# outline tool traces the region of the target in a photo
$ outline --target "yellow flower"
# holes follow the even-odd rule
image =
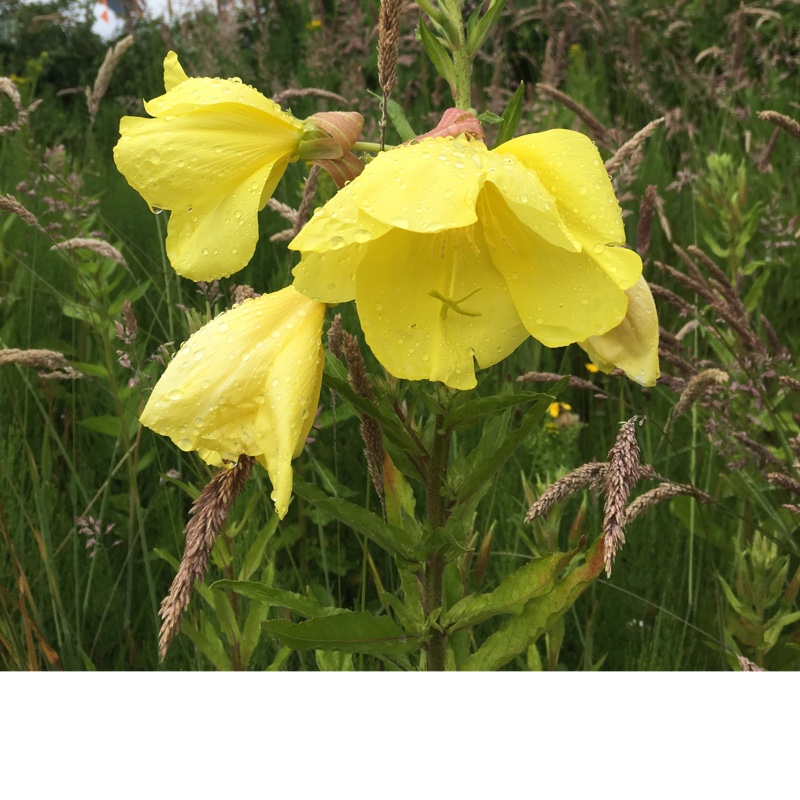
[[[164,78],[166,93],[144,104],[152,119],[125,116],[120,123],[121,138],[114,150],[116,166],[153,209],[171,209],[166,247],[171,264],[178,273],[194,280],[210,280],[230,275],[245,266],[252,256],[258,239],[257,212],[265,206],[290,161],[295,159],[304,125],[280,109],[278,105],[237,79],[187,78],[173,51],[164,60]]]
[[[645,386],[654,386],[660,374],[658,358],[658,323],[657,314],[651,291],[644,278],[640,277],[636,284],[625,292],[628,297],[628,309],[624,320],[611,331],[578,343],[584,349],[598,368],[605,372],[611,372],[615,367],[623,370],[629,378]]]
[[[572,409],[571,405],[566,403],[558,402],[552,402],[548,407],[548,413],[553,420],[563,413],[571,411]]]
[[[573,131],[555,130],[516,138],[490,152],[482,142],[437,137],[381,154],[311,220],[289,246],[303,254],[294,272],[296,289],[316,300],[333,303],[355,299],[367,342],[381,363],[397,378],[438,380],[459,390],[475,386],[475,364],[486,368],[508,356],[529,334],[551,348],[586,340],[617,327],[625,317],[628,301],[625,291],[637,282],[642,268],[640,256],[622,246],[625,240],[620,209],[598,151],[588,138]]]
[[[321,337],[325,306],[288,288],[247,301],[215,318],[186,341],[156,385],[140,419],[143,425],[171,438],[184,451],[196,450],[205,461],[218,466],[235,462],[241,454],[253,456],[266,468],[273,486],[272,498],[280,518],[286,514],[292,490],[291,460],[301,454],[318,405],[324,359]]]

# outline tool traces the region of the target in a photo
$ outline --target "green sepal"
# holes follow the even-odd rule
[[[525,96],[525,87],[523,82],[521,82],[505,109],[501,119],[494,147],[496,147],[510,140],[514,135],[521,119],[522,107]]]
[[[368,612],[348,612],[329,617],[313,619],[296,624],[285,620],[270,620],[262,623],[262,630],[278,639],[280,643],[294,650],[336,650],[348,653],[363,653],[373,655],[403,655],[419,648],[419,639],[407,635],[397,624],[387,617],[377,617]]]

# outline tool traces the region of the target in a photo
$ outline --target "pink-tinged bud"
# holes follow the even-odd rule
[[[431,138],[444,137],[456,137],[464,133],[469,140],[484,141],[484,133],[480,122],[475,115],[473,111],[454,108],[446,110],[437,126],[432,130],[424,134],[415,137],[415,141]]]
[[[339,189],[343,188],[346,184],[356,178],[364,170],[364,162],[353,153],[349,152],[342,157],[335,159],[318,159],[315,161],[321,168],[326,170],[331,176]]]
[[[307,161],[313,161],[330,173],[339,188],[349,181],[354,179],[363,169],[363,162],[349,151],[356,142],[363,126],[363,117],[357,112],[335,112],[320,112],[309,117],[304,122],[304,132],[299,148],[299,156]]]

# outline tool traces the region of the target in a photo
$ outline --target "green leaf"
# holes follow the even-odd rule
[[[404,109],[395,101],[390,98],[388,102],[388,117],[400,137],[401,141],[408,141],[417,137],[407,118]]]
[[[317,600],[292,592],[266,586],[260,583],[248,581],[220,580],[211,585],[211,589],[229,590],[271,606],[278,606],[292,610],[307,618],[314,618],[331,616],[344,613],[344,609],[334,607],[322,606]]]
[[[525,96],[525,90],[524,83],[520,82],[519,86],[512,97],[503,113],[501,122],[498,131],[495,143],[495,148],[500,145],[513,138],[521,118],[522,107]]]
[[[363,412],[377,420],[380,424],[383,435],[411,454],[424,455],[418,445],[403,426],[395,415],[388,413],[380,403],[376,404],[355,394],[349,384],[345,368],[330,352],[326,352],[326,361],[323,379],[325,385],[337,392],[346,402],[358,411]]]
[[[442,427],[446,430],[453,430],[457,428],[467,426],[479,420],[484,420],[488,417],[497,415],[509,408],[535,401],[544,401],[548,406],[553,400],[552,396],[541,393],[531,392],[518,392],[513,394],[476,398],[463,403],[445,416]]]
[[[398,554],[409,560],[415,560],[414,552],[417,542],[411,532],[387,523],[378,515],[344,499],[328,497],[316,487],[295,476],[294,481],[294,493],[326,513],[366,536],[393,555]]]
[[[483,123],[492,124],[498,124],[502,121],[503,117],[489,111],[485,111],[478,115],[478,120]]]
[[[264,559],[264,553],[267,545],[277,529],[279,518],[274,514],[264,526],[248,550],[238,576],[239,581],[247,581],[262,564]]]
[[[90,377],[94,377],[103,379],[107,379],[109,375],[108,371],[103,365],[80,362],[75,362],[71,362],[74,367]]]
[[[375,655],[398,655],[410,652],[418,648],[420,642],[415,638],[409,637],[388,617],[376,617],[368,612],[346,612],[329,617],[313,619],[297,624],[282,620],[272,620],[262,623],[262,630],[278,639],[280,643],[296,650],[337,650],[349,653],[363,653]]]
[[[433,34],[424,21],[420,18],[419,29],[420,40],[436,70],[448,83],[451,87],[455,85],[455,72],[453,62],[449,53],[445,45],[438,37]]]
[[[230,671],[232,667],[231,661],[219,636],[208,623],[203,624],[203,618],[201,614],[201,630],[196,629],[186,618],[182,625],[181,630],[209,660],[216,669],[223,671]]]
[[[463,482],[459,488],[457,500],[460,503],[467,500],[495,475],[502,465],[529,436],[554,398],[543,394],[533,408],[526,412],[518,428],[508,432],[500,445],[493,451],[480,460]],[[554,396],[561,389],[568,379],[564,378],[551,390]]]
[[[566,612],[570,609],[580,595],[604,569],[604,551],[602,537],[587,551],[585,563],[570,572],[550,592],[530,601],[523,611],[506,622],[496,633],[489,637],[477,651],[467,659],[462,668],[466,671],[489,671],[498,669],[524,652]]]
[[[416,522],[415,513],[415,498],[411,487],[401,472],[397,469],[388,453],[384,457],[383,472],[383,480],[387,519],[389,524],[404,528]]]
[[[252,603],[243,627],[240,642],[240,655],[243,669],[247,669],[247,667],[260,638],[261,632],[261,623],[265,621],[269,612],[268,606],[260,603]]]
[[[115,438],[119,437],[121,429],[121,422],[119,417],[113,416],[97,416],[78,421],[81,426],[93,431],[111,436]]]
[[[522,612],[528,601],[551,590],[557,577],[577,554],[573,551],[569,553],[554,553],[532,561],[505,577],[493,592],[485,594],[469,595],[458,602],[443,616],[441,623],[451,632],[475,625],[498,614],[516,614]]]
[[[315,655],[318,668],[322,671],[346,671],[350,672],[354,671],[354,667],[352,658],[352,654],[335,651],[315,650]]]
[[[492,0],[489,8],[480,20],[472,26],[468,34],[468,38],[467,45],[469,57],[473,58],[485,41],[498,21],[505,4],[505,0]]]

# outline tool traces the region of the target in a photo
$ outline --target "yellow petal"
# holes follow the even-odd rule
[[[481,367],[487,367],[505,358],[527,337],[502,278],[492,267],[480,228],[474,226],[435,234],[420,234],[403,231],[392,231],[373,243],[357,275],[357,307],[367,342],[379,360],[391,374],[404,379],[440,381],[453,388],[468,389],[476,385],[474,360]]]
[[[344,189],[359,208],[371,217],[392,227],[417,232],[433,232],[471,225],[477,221],[475,207],[488,159],[488,150],[479,143],[444,138],[424,140],[418,144],[401,147],[380,154],[365,168],[364,172]]]
[[[142,424],[172,439],[183,451],[198,450],[209,463],[235,462],[241,454],[254,456],[267,468],[274,490],[272,495],[278,515],[285,516],[291,494],[292,480],[291,460],[301,453],[318,403],[323,365],[321,337],[325,306],[302,296],[290,286],[278,292],[252,299],[217,317],[192,336],[181,348],[154,389],[141,417]]]
[[[555,200],[562,218],[570,232],[603,267],[610,270],[610,276],[620,288],[626,289],[633,285],[641,274],[641,262],[628,255],[619,255],[619,249],[612,246],[625,244],[625,233],[620,208],[611,183],[598,150],[587,136],[574,131],[556,129],[512,139],[493,151],[500,154],[512,153],[527,167],[537,174],[543,185]]]
[[[289,249],[301,251],[303,255],[301,261],[293,270],[295,288],[307,296],[328,303],[339,303],[356,299],[355,276],[370,243],[384,235],[391,227],[370,217],[358,208],[349,192],[349,187],[344,187],[320,209],[289,244]]]
[[[605,332],[619,324],[624,317],[627,305],[626,295],[599,265],[585,252],[573,252],[551,245],[522,224],[495,188],[488,185],[479,205],[479,212],[494,265],[504,278],[520,319],[530,334],[548,347],[559,347]]]
[[[562,218],[555,200],[539,179],[535,172],[519,161],[513,153],[501,153],[492,150],[489,154],[489,161],[485,176],[486,180],[500,191],[506,204],[521,222],[549,243],[573,252],[579,251],[583,245],[572,235]]]
[[[173,51],[169,51],[164,60],[164,78],[165,90],[168,92],[179,84],[189,79],[179,62],[177,54]]]
[[[303,125],[253,89],[234,80],[186,78],[173,53],[165,61],[165,83],[169,91],[144,106],[156,119],[124,117],[120,124],[121,139],[113,151],[118,169],[152,207],[171,210],[167,246],[169,259],[177,272],[198,281],[224,277],[244,267],[252,257],[258,237],[257,212],[264,206],[298,147]]]
[[[659,338],[657,313],[650,289],[642,276],[634,286],[626,291],[628,298],[628,311],[622,323],[604,335],[594,337],[579,343],[598,367],[606,373],[616,368],[622,369],[629,378],[645,386],[654,386],[660,374],[658,358],[658,346]]]

